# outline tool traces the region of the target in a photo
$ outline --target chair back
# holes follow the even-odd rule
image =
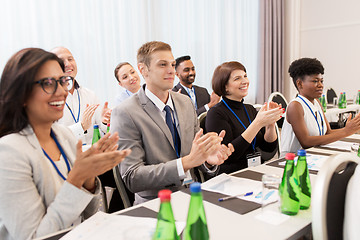
[[[288,105],[288,102],[282,93],[278,92],[272,92],[268,99],[268,102],[272,101],[274,102],[282,105],[282,107],[286,109]],[[282,128],[283,124],[284,118],[282,118],[276,122],[279,128]]]
[[[202,128],[204,133],[206,132],[205,128],[205,124],[207,112],[205,112],[201,113],[198,117],[198,118],[200,126],[200,128]]]
[[[352,176],[359,161],[359,158],[354,153],[343,153],[329,157],[318,173],[312,195],[312,230],[314,239],[324,240],[327,239],[343,239],[343,227],[344,219],[345,199],[348,181]]]
[[[118,165],[113,168],[113,173],[116,185],[121,198],[123,202],[124,208],[132,207],[135,197],[134,193],[133,193],[126,187],[120,174],[120,170]]]
[[[333,104],[333,100],[336,96],[337,98],[337,95],[335,91],[333,90],[335,89],[330,88],[329,90],[328,88],[326,95],[327,99],[327,103],[329,104]]]

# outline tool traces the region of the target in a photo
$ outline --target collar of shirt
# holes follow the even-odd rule
[[[181,86],[186,90],[188,91],[186,92],[190,92],[194,94],[194,89],[193,85],[192,88],[189,88],[185,86],[180,83]]]
[[[165,122],[165,113],[164,109],[167,104],[175,114],[173,103],[170,92],[169,95],[166,105],[154,94],[146,87],[145,88],[145,94],[155,105],[158,109]],[[175,118],[176,120],[176,117]]]

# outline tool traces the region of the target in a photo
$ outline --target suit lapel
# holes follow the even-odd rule
[[[138,93],[139,99],[140,102],[144,110],[148,115],[161,130],[165,135],[174,150],[175,150],[172,136],[170,131],[164,120],[158,112],[159,110],[151,100],[145,95],[145,90],[144,92],[145,83],[144,85],[140,90]]]

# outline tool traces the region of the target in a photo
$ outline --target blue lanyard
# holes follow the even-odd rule
[[[322,116],[320,112],[319,113],[321,120],[322,125],[322,129],[321,131],[320,126],[318,122],[317,118],[311,108],[305,100],[299,95],[298,96],[307,106],[310,110],[312,114],[315,119],[318,126],[318,128],[320,136],[323,135],[324,135],[324,131],[323,120]],[[316,101],[315,99],[314,101]]]
[[[245,129],[246,130],[247,128],[237,115],[235,113],[223,99],[222,100],[222,101],[225,105],[233,114],[242,125]],[[254,139],[251,143],[253,149],[255,152],[256,137],[256,135]],[[244,105],[243,103],[243,106],[246,113],[250,124],[252,123],[252,122],[246,109]]]
[[[193,98],[191,96],[190,92],[191,90],[186,87],[184,87],[188,94],[191,99],[191,101],[192,99],[196,110],[197,110],[197,106],[196,95],[195,90],[192,86],[193,89],[193,92],[195,97],[194,101]]]
[[[51,133],[50,134],[52,138],[53,138],[63,157],[65,161],[67,168],[69,174],[70,170],[70,165],[64,152],[62,148],[56,138],[55,135],[51,129]],[[50,161],[60,177],[65,181],[66,181],[66,179],[60,171],[54,162],[50,157],[45,151],[46,150],[42,149],[45,155]]]
[[[128,96],[132,96],[129,94],[129,92],[126,88],[125,92],[126,92]]]
[[[78,103],[79,101],[78,110],[78,115],[76,120],[72,110],[71,109],[67,103],[66,104],[66,105],[70,112],[76,124],[77,123],[79,122],[80,112],[80,99],[78,90],[76,90],[78,95]]]

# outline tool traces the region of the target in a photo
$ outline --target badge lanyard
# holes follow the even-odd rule
[[[76,120],[72,110],[71,109],[67,103],[66,104],[66,105],[70,112],[76,124],[77,123],[79,122],[80,112],[80,99],[78,90],[76,90],[77,92],[79,105],[78,106],[78,115]]]
[[[51,129],[51,133],[50,134],[52,138],[53,138],[63,157],[65,161],[67,168],[68,173],[69,173],[71,169],[70,170],[70,165],[68,160],[62,148],[56,138],[55,135]],[[46,152],[42,147],[42,149],[45,155],[50,161],[60,177],[65,181],[66,181],[66,179],[60,171],[54,162]]]
[[[125,92],[126,92],[128,96],[131,96],[128,90],[126,88]]]
[[[246,130],[247,128],[237,115],[235,113],[223,99],[222,101],[225,105],[233,114],[242,125],[245,129]],[[251,143],[252,147],[255,153],[256,135],[254,139]],[[250,124],[252,123],[252,122],[246,109],[244,105],[243,103],[243,106],[246,113]]]
[[[198,109],[197,106],[196,96],[195,89],[193,89],[193,91],[195,98],[193,102],[195,106],[196,111]],[[192,101],[193,99],[190,93],[191,90],[185,87],[185,91],[186,90],[188,94],[191,99]]]
[[[310,110],[312,114],[315,119],[318,126],[318,128],[320,136],[323,135],[324,135],[324,131],[323,120],[322,116],[320,112],[319,113],[321,120],[322,125],[322,129],[320,129],[320,126],[318,122],[317,118],[309,105],[300,95],[298,97],[305,103]],[[316,101],[315,99],[314,101]]]

